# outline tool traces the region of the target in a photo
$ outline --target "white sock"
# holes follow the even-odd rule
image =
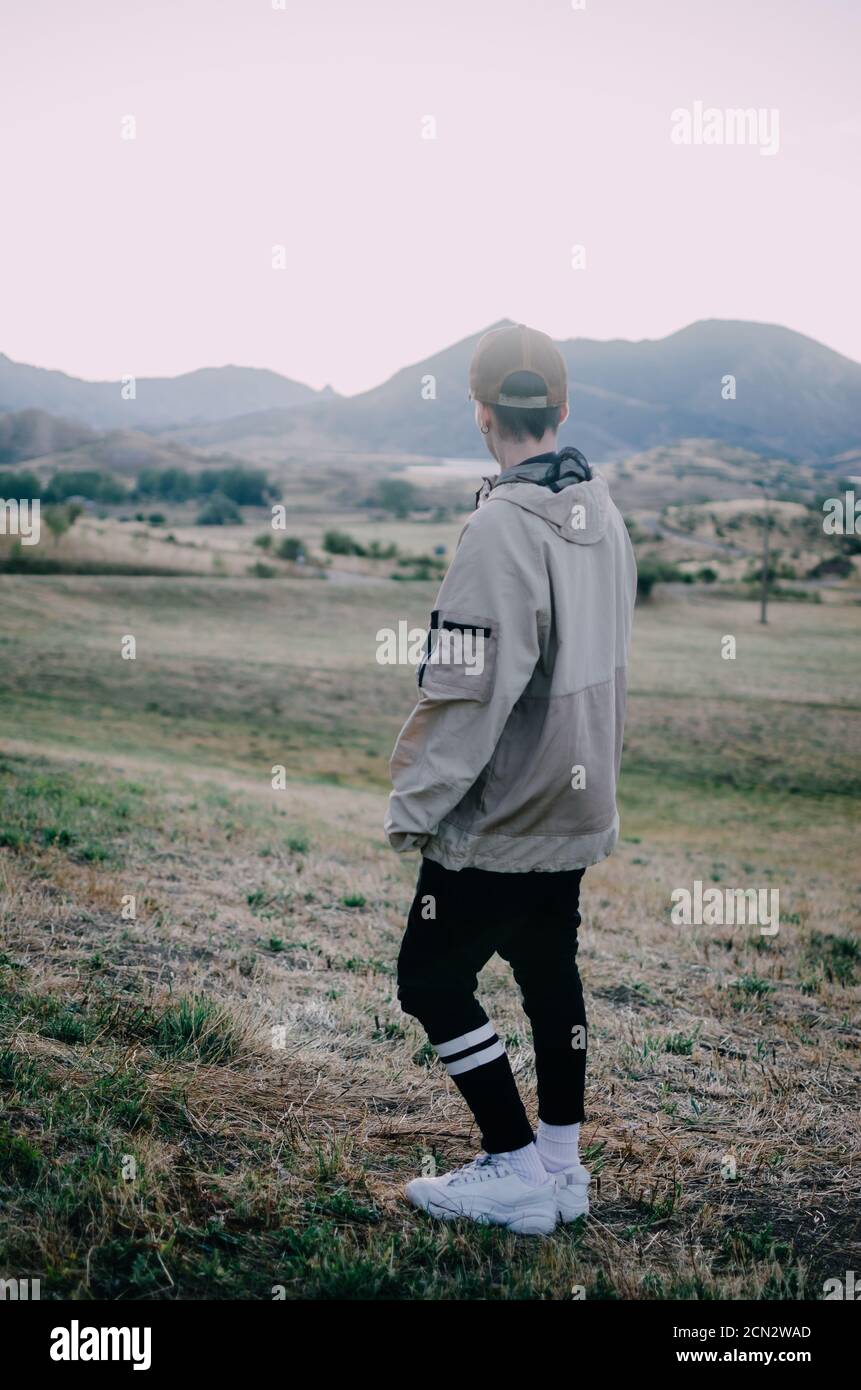
[[[550,1125],[539,1119],[536,1141],[537,1152],[547,1172],[557,1172],[579,1163],[579,1142],[580,1124],[564,1125]]]
[[[498,1156],[507,1159],[516,1175],[526,1182],[532,1184],[541,1184],[547,1180],[547,1172],[538,1153],[534,1142],[514,1151],[509,1151]]]

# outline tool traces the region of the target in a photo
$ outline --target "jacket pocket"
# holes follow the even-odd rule
[[[496,620],[456,610],[447,611],[437,610],[432,614],[425,657],[418,670],[417,683],[423,694],[432,699],[470,699],[485,703],[492,694],[495,675],[497,644]]]

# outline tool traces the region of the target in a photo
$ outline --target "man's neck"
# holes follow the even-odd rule
[[[504,439],[497,441],[496,455],[500,468],[500,473],[517,466],[528,459],[547,453],[557,451],[557,433],[548,432],[540,441],[532,440],[524,441]]]

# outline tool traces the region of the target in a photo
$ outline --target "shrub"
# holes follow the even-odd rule
[[[305,547],[303,542],[299,538],[293,537],[283,537],[279,544],[277,552],[280,558],[289,561],[295,562],[305,555]]]
[[[427,582],[439,577],[427,567],[419,566],[409,572],[395,572],[390,575],[391,580],[406,582],[410,581]]]
[[[637,598],[647,599],[651,596],[652,590],[658,579],[657,568],[640,565],[638,568],[637,581]]]
[[[637,590],[638,597],[645,600],[649,598],[656,583],[662,582],[672,582],[693,583],[693,576],[680,570],[672,563],[650,559],[645,559],[638,563]]]
[[[242,517],[238,506],[225,494],[215,492],[211,497],[198,516],[197,525],[233,525],[242,523]]]
[[[350,555],[363,556],[367,553],[364,548],[348,534],[337,530],[328,530],[323,536],[323,548],[327,553],[335,555]]]
[[[384,547],[379,541],[375,540],[368,545],[367,554],[368,558],[377,559],[390,559],[395,558],[398,552],[396,544],[392,543]]]
[[[846,555],[837,554],[819,561],[808,573],[808,578],[812,579],[829,578],[847,578],[855,571],[852,562]]]
[[[446,567],[445,557],[434,555],[403,556],[398,559],[397,563],[400,568],[410,572],[404,573],[393,573],[390,578],[401,580],[424,582],[440,578]]]
[[[444,558],[434,555],[401,556],[398,560],[398,565],[402,567],[407,567],[420,566],[441,569],[445,569],[445,563]]]

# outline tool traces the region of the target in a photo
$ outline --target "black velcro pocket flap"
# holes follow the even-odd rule
[[[428,651],[418,671],[418,685],[429,698],[469,698],[481,701],[488,700],[493,687],[497,647],[496,624],[495,620],[458,611],[434,613],[435,621],[428,635]]]

